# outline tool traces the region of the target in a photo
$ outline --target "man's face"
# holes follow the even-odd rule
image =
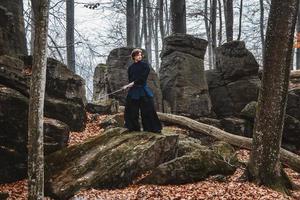
[[[141,61],[142,59],[142,53],[140,51],[134,58],[135,61]]]

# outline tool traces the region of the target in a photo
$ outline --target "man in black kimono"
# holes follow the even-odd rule
[[[150,71],[150,67],[147,63],[142,61],[142,50],[138,49],[133,49],[131,56],[134,61],[134,63],[128,67],[128,78],[130,84],[124,87],[129,89],[126,99],[125,111],[124,115],[125,121],[125,127],[129,129],[129,131],[140,131],[139,118],[139,110],[141,111],[141,115],[142,121],[143,131],[154,132],[161,133],[162,126],[158,118],[157,114],[155,110],[153,98],[153,93],[147,85],[147,79]]]

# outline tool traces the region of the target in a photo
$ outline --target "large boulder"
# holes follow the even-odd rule
[[[245,76],[257,75],[259,67],[259,66],[253,55],[250,51],[246,49],[245,44],[243,41],[233,41],[224,44],[216,49],[216,68],[220,73],[221,71],[222,77],[226,80],[237,80]]]
[[[207,41],[189,35],[179,34],[174,34],[164,39],[164,46],[161,54],[162,58],[162,61],[159,73],[160,75],[160,83],[162,91],[164,103],[164,107],[165,113],[169,106],[172,113],[187,115],[193,117],[208,116],[211,112],[211,103],[208,91],[208,88],[204,72],[204,56],[207,45]]]
[[[102,134],[84,143],[66,148],[52,154],[46,157],[45,190],[47,195],[59,199],[67,199],[82,189],[95,188],[107,188],[124,187],[134,182],[141,183],[157,183],[161,184],[194,182],[206,178],[210,175],[219,174],[225,175],[232,174],[235,170],[237,162],[233,147],[228,144],[220,142],[209,147],[203,146],[199,140],[182,135],[175,134],[171,131],[165,131],[161,134],[145,132],[128,132],[123,128],[113,128],[106,131]]]
[[[86,102],[85,91],[85,83],[82,78],[71,71],[63,64],[53,59],[49,58],[47,62],[46,87],[45,96],[45,116],[51,118],[57,119],[69,125],[70,129],[76,131],[85,129],[86,117],[85,106]],[[6,56],[0,56],[0,83],[18,91],[28,97],[29,95],[29,89],[31,74],[32,57],[23,55],[22,60]]]
[[[259,66],[254,57],[245,47],[244,42],[239,41],[229,42],[216,49],[216,69],[205,71],[212,103],[212,108],[215,114],[219,117],[225,117],[238,115],[245,105],[252,101],[256,101],[257,99],[261,82],[258,76],[258,72]]]
[[[289,89],[288,96],[287,105],[286,109],[286,113],[300,120],[300,87],[297,87],[290,90]]]
[[[7,86],[0,85],[0,139],[0,183],[14,181],[26,177],[27,171],[27,152],[28,112],[28,98],[17,91],[6,87]],[[69,127],[65,124],[57,120],[46,118],[48,119],[44,119],[44,130],[45,154],[48,154],[67,146],[69,135]]]
[[[15,56],[19,54],[26,55],[27,53],[25,34],[24,22],[23,11],[23,0],[0,0],[0,51],[0,55],[8,55]]]
[[[178,135],[165,135],[152,133],[138,132],[123,132],[127,129],[121,128],[117,128],[109,130],[95,138],[85,143],[73,146],[54,153],[46,157],[45,188],[46,194],[61,199],[66,199],[72,196],[78,191],[83,188],[101,188],[124,187],[131,183],[135,178],[149,170],[154,168],[160,164],[175,157]]]
[[[282,141],[282,146],[292,151],[300,149],[300,120],[288,114],[285,115],[284,123]],[[255,119],[257,103],[253,101],[246,105],[244,109],[242,109],[241,116],[242,117],[247,120],[253,124]]]
[[[98,65],[94,73],[94,89],[93,100],[96,101],[107,94],[115,91],[120,89],[124,85],[128,84],[128,78],[127,69],[133,62],[130,56],[133,48],[127,47],[123,47],[121,48],[117,48],[111,51],[109,55],[107,60],[106,65]],[[159,80],[157,75],[153,68],[150,65],[150,71],[147,82],[148,86],[150,87],[154,94],[154,100],[155,106],[158,111],[162,111],[162,97],[161,93]],[[125,105],[125,102],[127,91],[122,91],[117,93],[110,95],[110,98],[113,98],[119,101],[121,105]],[[147,62],[147,53],[143,50],[144,57],[144,61]]]
[[[155,184],[181,184],[194,182],[202,180],[212,175],[230,175],[234,173],[236,169],[238,163],[234,148],[230,145],[226,143],[220,142],[213,144],[211,148],[200,145],[192,141],[188,141],[191,139],[183,139],[183,141],[179,142],[179,149],[184,149],[183,154],[184,155],[180,155],[174,159],[164,163],[160,165],[156,168],[152,170],[149,174],[139,181],[140,183]],[[187,143],[190,146],[186,146]]]
[[[105,95],[108,93],[108,83],[107,70],[107,66],[104,64],[99,64],[95,69],[93,79],[93,101],[98,101],[101,99],[105,99],[109,98]]]

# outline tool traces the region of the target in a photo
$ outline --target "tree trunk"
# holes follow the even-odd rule
[[[208,44],[208,52],[209,68],[211,71],[212,67],[212,58],[211,45],[212,47],[211,42],[212,44],[211,39],[211,30],[210,21],[208,15],[208,0],[205,0],[205,11],[204,16],[206,32]]]
[[[215,63],[216,59],[215,58],[216,42],[216,21],[217,15],[216,17],[217,5],[217,0],[212,0],[211,11],[211,21],[210,19],[211,23],[211,41],[212,41],[211,45],[212,55],[211,54],[212,58],[212,69],[214,69],[216,64]]]
[[[165,26],[166,30],[165,34],[166,32],[166,35],[170,35],[170,10],[168,4],[168,0],[165,0],[165,12],[166,24]]]
[[[67,21],[66,26],[66,33],[67,51],[67,67],[75,73],[75,56],[74,37],[74,0],[67,0],[66,3],[66,13],[67,13],[66,17]]]
[[[135,15],[134,14],[135,18],[135,45],[136,47],[140,47],[141,46],[140,37],[140,19],[141,5],[141,1],[143,0],[135,0],[135,13],[134,11]]]
[[[159,119],[163,122],[165,122],[182,126],[190,129],[197,132],[202,133],[215,138],[219,140],[221,140],[238,147],[247,149],[251,150],[252,146],[252,139],[232,134],[224,131],[220,129],[213,126],[202,123],[186,117],[177,115],[158,112],[157,112]],[[281,148],[280,151],[280,158],[284,164],[285,164],[292,169],[297,172],[300,173],[300,156]]]
[[[218,0],[218,5],[219,9],[218,7],[219,13],[219,29],[218,38],[219,42],[218,46],[221,46],[222,44],[222,33],[223,35],[222,30],[222,7],[221,0]]]
[[[172,34],[177,33],[181,33],[185,34],[186,32],[186,5],[185,0],[171,0],[170,4],[171,22],[171,28]]]
[[[264,29],[264,9],[263,0],[260,0],[260,33],[261,37],[262,49],[262,57],[264,57],[265,45]]]
[[[163,10],[164,6],[164,0],[156,0],[158,1],[159,17],[159,24],[161,36],[162,43],[164,38],[165,37],[165,33],[164,20],[164,14]]]
[[[266,36],[266,42],[264,58],[264,63],[262,83],[259,94],[258,103],[253,134],[253,146],[250,157],[248,169],[249,173],[249,178],[258,184],[262,184],[282,192],[287,192],[286,188],[290,186],[285,175],[282,170],[279,156],[281,143],[286,105],[289,80],[291,57],[296,18],[298,7],[298,0],[289,0],[285,1],[277,0],[272,0]]]
[[[225,20],[226,34],[227,42],[229,42],[233,40],[233,20],[234,22],[233,13],[233,0],[224,0],[224,12]]]
[[[147,18],[148,32],[148,36],[146,42],[147,47],[146,48],[148,55],[148,61],[151,65],[152,61],[152,36],[153,30],[152,28],[153,24],[153,20],[152,9],[150,3],[150,2],[151,1],[147,0]]]
[[[45,87],[46,77],[47,55],[47,41],[49,6],[49,1],[45,0],[31,0],[34,15],[35,23],[35,31],[34,46],[33,61],[31,81],[30,88],[29,109],[28,124],[28,200],[34,200],[38,199],[42,200],[44,195],[44,158],[43,135],[43,115],[44,103]]]
[[[158,73],[160,67],[159,56],[159,45],[158,47],[159,43],[158,35],[159,27],[159,6],[160,0],[157,0],[156,8],[155,13],[155,21],[153,30],[154,38],[155,54],[155,61],[156,67],[155,65],[155,69]]]
[[[296,70],[299,70],[300,68],[300,10],[298,10],[297,23],[297,34],[296,39],[297,37],[296,49],[297,47],[296,54]]]
[[[147,50],[147,45],[146,43],[148,35],[147,30],[147,9],[146,11],[147,0],[143,0],[143,31],[144,41],[146,52]]]
[[[134,1],[132,0],[127,0],[126,11],[126,21],[127,39],[127,46],[130,47],[134,47],[135,41],[135,22],[134,5]]]
[[[239,18],[239,28],[238,39],[236,40],[240,40],[241,39],[242,25],[242,21],[243,7],[243,0],[240,0],[240,11],[239,15],[240,13]]]

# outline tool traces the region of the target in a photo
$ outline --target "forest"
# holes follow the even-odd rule
[[[300,199],[300,0],[123,0],[0,0],[0,199],[68,199],[72,200],[95,199],[251,199]]]

